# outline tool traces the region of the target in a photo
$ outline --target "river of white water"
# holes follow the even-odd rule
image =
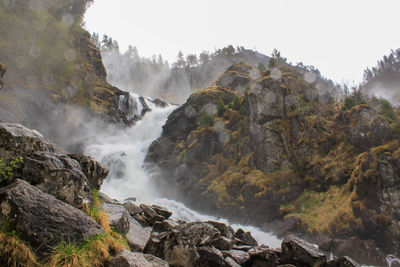
[[[147,99],[146,102],[152,108],[152,112],[147,112],[142,119],[133,126],[123,130],[109,129],[96,134],[96,143],[88,145],[86,153],[93,156],[99,161],[110,169],[110,174],[103,184],[101,191],[111,197],[121,201],[130,197],[135,197],[138,204],[142,203],[155,204],[166,207],[173,213],[173,219],[179,219],[187,221],[199,221],[216,220],[226,222],[226,220],[198,213],[188,208],[183,204],[170,199],[160,198],[154,187],[150,182],[148,173],[143,168],[143,163],[148,149],[151,143],[161,135],[162,127],[165,123],[169,114],[177,107],[170,105],[164,108],[157,107]],[[231,224],[235,229],[240,228],[250,231],[259,244],[265,244],[271,247],[280,247],[281,240],[269,233],[264,232],[255,227],[235,224]],[[131,96],[139,106],[138,96],[132,94]],[[136,109],[141,109],[137,105]]]

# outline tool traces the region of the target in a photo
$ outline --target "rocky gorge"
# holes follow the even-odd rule
[[[43,138],[39,133],[17,124],[0,123],[0,136],[1,144],[0,157],[7,162],[18,156],[23,159],[12,167],[12,175],[2,178],[2,185],[0,189],[0,222],[2,226],[0,253],[0,263],[12,266],[37,266],[42,265],[57,266],[67,264],[66,257],[77,257],[75,266],[275,266],[287,264],[298,266],[359,266],[355,261],[347,257],[341,257],[330,260],[327,256],[312,245],[294,236],[287,236],[282,243],[282,248],[269,248],[266,244],[259,245],[250,233],[239,229],[235,231],[227,224],[215,221],[199,222],[176,221],[169,219],[172,213],[157,205],[138,205],[131,201],[118,202],[97,191],[108,174],[108,170],[90,157],[74,154],[69,154]],[[91,244],[92,240],[107,244],[102,252],[96,250],[100,245],[93,246],[94,254],[79,259],[79,255],[64,255],[58,258],[54,255],[66,252],[61,249],[63,242],[69,242],[71,247],[86,242]],[[97,205],[106,215],[105,219],[94,214],[91,205]],[[12,248],[7,237],[18,238],[18,248]],[[25,249],[22,253],[11,249],[21,250],[22,245]],[[32,249],[28,254],[26,247]]]

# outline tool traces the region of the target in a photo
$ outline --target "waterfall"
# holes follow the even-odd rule
[[[136,122],[132,127],[125,129],[112,129],[97,134],[96,143],[87,146],[86,153],[93,156],[99,161],[110,169],[110,173],[108,177],[104,182],[101,191],[111,197],[122,201],[127,198],[134,197],[138,203],[158,204],[167,208],[173,213],[173,219],[178,219],[188,221],[198,221],[217,220],[223,222],[227,222],[226,220],[201,214],[189,209],[183,204],[170,199],[160,198],[155,188],[149,180],[149,175],[143,168],[143,164],[147,150],[152,142],[160,136],[162,131],[162,127],[165,123],[169,114],[177,107],[169,104],[164,107],[157,106],[151,99],[131,94],[129,98],[136,102],[134,103],[129,99],[129,108],[134,111],[124,110],[132,114],[142,116],[142,119]],[[241,228],[252,233],[253,237],[261,244],[265,244],[271,247],[280,247],[281,240],[269,233],[264,232],[255,227],[233,224],[232,227],[236,228]],[[144,102],[151,111],[144,114],[140,114]],[[124,95],[120,100],[120,109],[127,100]]]

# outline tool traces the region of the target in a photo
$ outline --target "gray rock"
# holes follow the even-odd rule
[[[218,249],[223,250],[231,250],[233,246],[234,242],[233,240],[228,238],[224,236],[220,236],[220,237],[214,240],[211,244],[213,246]]]
[[[161,222],[156,222],[153,227],[153,231],[160,232],[165,232],[170,231],[173,227],[177,225],[178,224],[174,222],[169,220],[165,220]]]
[[[111,198],[102,192],[100,190],[99,195],[99,197],[102,203],[107,204],[121,204],[116,200]]]
[[[240,250],[232,250],[228,251],[223,251],[222,253],[224,257],[229,257],[231,258],[240,265],[245,265],[250,259],[250,257],[248,253]]]
[[[222,254],[218,249],[208,246],[197,247],[197,251],[199,255],[199,261],[198,266],[207,267],[214,267],[223,266],[224,262],[224,258]]]
[[[383,118],[383,117],[379,116],[375,116],[371,121],[370,126],[370,131],[368,135],[368,137],[370,141],[373,146],[378,146],[384,144],[391,136],[393,131],[392,130],[388,121]]]
[[[109,172],[107,168],[103,166],[92,157],[91,156],[87,156],[80,154],[68,154],[68,156],[74,159],[79,163],[84,174],[90,182],[91,188],[95,188],[95,189],[99,190],[104,180],[107,176]]]
[[[0,220],[2,223],[6,220],[18,229],[21,233],[20,238],[29,243],[32,248],[41,259],[49,254],[54,246],[58,244],[60,240],[64,240],[75,243],[81,242],[85,239],[104,232],[103,228],[87,215],[81,211],[61,201],[50,195],[43,192],[37,188],[22,180],[17,180],[10,185],[0,189],[0,208],[1,206]]]
[[[261,246],[253,248],[248,251],[252,264],[252,266],[261,267],[270,267],[277,266],[279,262],[279,258],[280,254],[277,250],[271,249],[268,246],[262,245]]]
[[[326,255],[309,243],[293,235],[288,235],[282,242],[282,248],[281,261],[287,263],[298,265],[298,264],[302,264],[306,266],[312,266],[316,267],[319,266],[323,266],[326,262]]]
[[[157,221],[161,221],[165,218],[164,217],[159,215],[151,206],[145,204],[141,204],[140,207],[143,210],[144,214],[151,224],[151,225],[155,223]]]
[[[126,235],[127,240],[129,245],[133,251],[137,251],[142,252],[144,249],[151,235],[151,233],[140,225],[135,219],[131,218],[130,217],[129,224],[129,230]]]
[[[129,201],[123,203],[124,206],[131,216],[135,216],[134,215],[142,213],[143,211],[140,207]]]
[[[158,214],[166,219],[169,219],[172,214],[172,212],[168,211],[166,208],[158,206],[159,205],[152,205],[153,210],[157,212]]]
[[[220,231],[221,235],[222,236],[226,237],[230,239],[232,239],[235,234],[235,232],[233,228],[229,225],[224,223],[213,221],[208,221],[206,222],[212,225]]]
[[[236,232],[234,237],[240,240],[237,243],[240,245],[244,245],[257,246],[258,244],[256,240],[252,237],[250,232],[244,232],[243,229],[239,228]]]
[[[239,264],[230,257],[226,257],[224,261],[226,266],[231,267],[242,267]]]
[[[127,250],[121,250],[113,259],[111,263],[111,267],[167,267],[169,266],[167,262],[163,260],[152,255],[134,252],[131,252]]]
[[[24,166],[22,170],[22,178],[31,184],[34,185],[44,192],[52,195],[65,202],[78,208],[82,208],[83,204],[92,199],[92,194],[90,184],[88,180],[83,173],[80,166],[77,161],[72,159],[65,155],[51,152],[36,152],[29,155],[24,158]]]
[[[107,214],[109,218],[110,224],[112,226],[119,232],[126,234],[130,229],[130,222],[131,218],[128,212],[124,207],[124,206],[117,204],[104,204],[103,203],[102,208]]]

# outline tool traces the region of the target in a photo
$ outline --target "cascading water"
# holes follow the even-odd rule
[[[151,112],[147,112],[141,120],[137,121],[135,125],[126,129],[111,129],[97,134],[96,143],[87,145],[86,153],[93,156],[110,169],[110,174],[102,186],[101,191],[113,198],[120,200],[126,199],[130,197],[135,197],[138,203],[158,204],[167,208],[173,213],[173,219],[178,219],[188,221],[200,221],[215,220],[226,222],[226,220],[200,214],[187,208],[183,204],[170,199],[160,198],[156,191],[154,186],[149,182],[149,176],[142,167],[147,150],[153,140],[157,138],[161,135],[162,127],[165,123],[168,116],[177,106],[168,105],[163,108],[154,104],[151,99],[145,98],[140,99],[138,95],[130,94],[130,108],[135,109],[129,113],[137,115],[139,110],[143,110],[143,103],[151,108]],[[251,232],[254,237],[260,243],[266,244],[271,247],[279,247],[282,241],[271,234],[262,231],[254,227],[238,225],[231,225],[235,228],[241,228]],[[124,99],[120,100],[121,103]]]

